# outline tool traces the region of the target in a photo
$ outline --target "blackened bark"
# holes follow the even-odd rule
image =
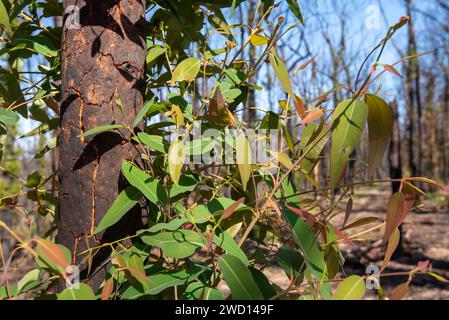
[[[393,122],[392,135],[389,147],[389,153],[390,175],[391,179],[402,179],[402,169],[401,146],[401,142],[399,122],[398,107],[397,103],[395,100],[391,105],[393,116]],[[392,182],[392,193],[399,192],[400,182]]]
[[[84,269],[82,275],[84,279],[89,277],[110,253],[106,250],[97,252],[92,260],[78,254],[90,247],[122,238],[133,233],[141,224],[140,211],[137,207],[113,228],[109,229],[103,234],[93,235],[93,230],[110,207],[118,194],[126,185],[120,173],[121,159],[137,158],[138,154],[129,140],[130,135],[126,130],[104,133],[84,138],[78,136],[83,133],[98,126],[110,124],[130,124],[143,104],[145,87],[144,74],[146,49],[145,32],[145,0],[65,0],[65,17],[62,51],[62,85],[59,175],[60,182],[58,230],[57,241],[70,249],[76,264],[81,264]],[[100,270],[90,283],[96,288],[104,270]],[[116,103],[116,93],[122,99],[123,111]],[[78,15],[80,19],[80,29],[72,24]],[[71,7],[76,10],[68,12]]]

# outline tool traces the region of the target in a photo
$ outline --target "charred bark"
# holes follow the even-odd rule
[[[146,49],[145,32],[145,12],[146,2],[142,0],[66,0],[62,52],[62,71],[61,122],[59,171],[60,184],[58,232],[57,241],[70,249],[75,263],[82,266],[82,279],[90,278],[95,270],[97,275],[105,274],[103,269],[98,269],[110,253],[106,250],[95,251],[93,257],[79,256],[80,252],[102,243],[120,239],[132,233],[141,226],[140,209],[136,207],[116,225],[102,234],[93,235],[93,231],[126,183],[120,173],[121,159],[139,158],[135,148],[129,140],[130,134],[124,130],[104,133],[84,138],[79,136],[86,131],[102,125],[132,123],[135,116],[143,104],[145,87],[144,74]],[[100,277],[93,277],[91,285],[97,286]],[[116,102],[117,95],[122,100],[123,109]]]

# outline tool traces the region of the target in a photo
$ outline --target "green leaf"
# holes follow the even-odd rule
[[[168,197],[166,192],[159,181],[141,170],[136,166],[128,161],[124,160],[122,163],[122,172],[125,177],[129,183],[140,191],[150,201],[155,204],[161,203],[162,204],[166,204],[168,201]]]
[[[58,57],[58,50],[50,40],[46,37],[42,35],[34,35],[32,36],[26,36],[28,37],[22,36],[24,37],[14,39],[10,44],[12,48],[16,49],[25,48],[39,54],[49,57]]]
[[[197,76],[201,66],[201,60],[198,58],[194,57],[183,60],[181,63],[180,62],[173,73],[172,80],[173,85],[175,82],[186,81],[190,82],[194,80],[195,80],[196,76]]]
[[[140,132],[137,135],[138,139],[135,139],[136,142],[142,143],[147,146],[153,149],[162,153],[167,153],[169,148],[168,142],[161,136],[157,135],[150,135],[146,133]]]
[[[282,208],[282,212],[285,218],[291,227],[293,235],[295,241],[301,249],[308,269],[320,280],[327,281],[326,266],[325,261],[316,241],[315,235],[305,221],[297,215],[286,208]],[[325,299],[330,299],[330,287],[328,283],[323,283],[321,286],[321,293]]]
[[[366,289],[365,283],[362,277],[354,275],[347,278],[341,283],[340,283],[335,292],[333,296],[333,300],[358,300],[362,299],[365,293]]]
[[[285,91],[293,98],[295,97],[292,86],[286,66],[284,64],[276,54],[277,53],[273,50],[272,50],[269,55],[270,62],[271,64],[275,74]]]
[[[165,53],[165,48],[158,46],[153,46],[155,47],[150,48],[147,55],[146,60],[147,65],[150,67],[153,65],[157,58]]]
[[[9,35],[13,34],[12,33],[9,17],[5,7],[2,1],[0,1],[0,24],[8,34]]]
[[[300,162],[300,167],[301,171],[307,174],[310,174],[318,162],[320,155],[328,141],[329,141],[330,135],[328,131],[324,126],[320,126],[316,123],[311,123],[304,127],[303,130],[301,140],[301,152],[306,155]]]
[[[13,111],[1,108],[0,109],[0,121],[7,125],[11,125],[12,126],[16,124],[19,120],[19,116],[14,112]]]
[[[202,248],[205,244],[204,237],[200,234],[191,230],[178,230],[171,232],[164,232],[152,235],[145,235],[141,236],[142,241],[147,244],[151,246],[155,246],[161,248],[164,254],[172,258],[181,259],[187,258],[195,253],[198,249]]]
[[[182,296],[183,300],[224,300],[224,295],[221,291],[217,289],[204,286],[205,285],[200,282],[194,282],[189,285],[186,289]]]
[[[182,225],[183,225],[190,221],[183,217],[179,217],[174,219],[167,223],[159,223],[154,225],[147,229],[138,232],[138,234],[153,233],[159,232],[163,230],[170,231],[174,231],[179,229]]]
[[[295,279],[302,273],[304,272],[305,266],[304,260],[301,254],[294,249],[286,245],[282,246],[277,253],[277,261],[290,280],[291,278]]]
[[[36,263],[44,268],[49,268],[59,274],[62,274],[66,272],[66,268],[70,265],[71,261],[71,257],[70,252],[66,247],[54,243],[49,240],[45,239],[36,239],[36,246],[34,250],[37,255],[36,259]]]
[[[266,37],[260,34],[256,33],[255,33],[251,35],[250,41],[253,46],[262,46],[266,45],[269,41]]]
[[[17,285],[17,290],[19,293],[26,292],[36,287],[42,283],[39,281],[40,270],[38,269],[33,269],[23,276]]]
[[[104,230],[118,222],[122,217],[138,203],[142,196],[142,194],[136,187],[130,186],[120,193],[113,203],[110,209],[106,213],[96,228],[93,233],[96,234]]]
[[[263,296],[254,280],[253,276],[247,267],[243,263],[240,259],[229,254],[225,254],[220,258],[219,263],[223,276],[231,291],[232,298],[235,300],[263,300]]]
[[[136,299],[144,295],[154,295],[158,294],[164,290],[171,287],[184,285],[196,279],[204,270],[204,269],[197,272],[191,273],[185,270],[165,272],[149,276],[150,281],[148,283],[144,293],[140,291],[132,286],[130,286],[123,292],[122,297],[124,299]]]
[[[382,273],[384,269],[388,266],[388,264],[390,261],[393,254],[397,248],[399,244],[400,238],[400,232],[398,228],[396,228],[392,233],[389,239],[388,245],[386,250],[384,259],[381,266],[380,271]]]
[[[179,186],[179,181],[184,163],[185,155],[185,149],[183,141],[179,140],[174,140],[170,146],[168,154],[169,172],[172,179],[175,184]]]
[[[259,289],[262,294],[264,300],[268,300],[277,294],[277,292],[270,283],[268,279],[263,272],[260,271],[252,267],[249,268],[249,269],[254,280]]]
[[[236,156],[237,166],[239,171],[242,184],[244,190],[246,191],[247,185],[252,173],[252,161],[251,157],[252,153],[251,151],[251,147],[243,132],[237,136],[236,143]]]
[[[78,136],[79,137],[86,137],[91,135],[100,133],[105,132],[111,131],[115,129],[124,128],[124,126],[122,125],[102,125],[104,126],[99,126],[93,129],[89,130]]]
[[[375,95],[367,94],[365,97],[365,101],[368,107],[368,118],[369,140],[368,174],[368,178],[371,178],[382,161],[391,136],[393,124],[393,114],[387,103],[379,97]]]
[[[154,96],[151,100],[146,102],[143,107],[138,113],[135,118],[133,123],[133,127],[137,127],[137,126],[141,121],[150,109],[154,103],[156,96]]]
[[[353,99],[348,99],[338,105],[334,113],[332,121],[332,143],[330,163],[330,173],[331,187],[335,188],[348,161],[350,155],[353,151],[358,143],[363,133],[367,118],[368,108],[364,102],[357,100],[352,103]]]
[[[178,185],[174,184],[170,190],[170,198],[173,198],[180,194],[182,194],[188,192],[192,192],[196,187],[199,182],[198,177],[192,174],[185,174],[180,177]]]
[[[225,231],[218,234],[214,237],[213,241],[216,245],[220,247],[227,253],[240,259],[244,265],[248,266],[249,264],[248,258],[241,248],[238,245],[229,233],[228,231]]]
[[[301,10],[300,8],[297,0],[287,0],[289,7],[293,14],[296,16],[300,23],[304,25],[304,21]]]
[[[57,299],[60,300],[96,300],[95,295],[91,287],[84,283],[79,283],[79,288],[66,289],[62,292],[57,294]]]

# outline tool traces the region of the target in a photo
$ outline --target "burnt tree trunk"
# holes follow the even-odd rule
[[[393,120],[392,135],[389,147],[389,154],[390,176],[391,179],[402,179],[402,169],[401,146],[401,142],[399,122],[398,106],[396,101],[391,103],[391,108],[393,116]],[[392,193],[399,191],[400,186],[400,182],[392,182]]]
[[[140,210],[137,206],[117,224],[102,234],[93,235],[93,231],[126,183],[120,172],[122,159],[138,158],[138,154],[129,139],[130,134],[125,130],[102,133],[84,138],[78,136],[86,131],[102,125],[132,123],[136,114],[143,105],[145,86],[144,75],[146,48],[145,33],[145,18],[146,0],[66,0],[62,52],[62,75],[61,120],[59,173],[60,185],[58,230],[57,241],[70,249],[75,263],[81,266],[83,279],[92,278],[91,285],[96,286],[105,270],[99,268],[110,253],[109,249],[94,252],[93,259],[78,254],[90,247],[122,238],[133,233],[141,226]],[[122,99],[123,111],[116,102],[117,95]],[[79,27],[73,24],[79,16]]]

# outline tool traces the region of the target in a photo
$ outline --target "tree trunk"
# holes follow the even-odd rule
[[[402,170],[401,147],[401,143],[399,122],[398,107],[397,103],[395,100],[391,105],[393,116],[393,122],[392,135],[389,147],[389,153],[390,175],[391,179],[402,179]],[[392,193],[399,191],[400,183],[398,182],[392,182]]]
[[[145,33],[145,16],[146,2],[142,0],[65,0],[66,13],[63,36],[62,53],[61,123],[59,173],[60,185],[58,230],[57,241],[71,250],[75,264],[81,265],[81,279],[92,279],[91,285],[97,286],[105,269],[96,270],[109,255],[110,248],[94,252],[93,259],[77,255],[90,247],[120,239],[132,233],[141,226],[140,209],[136,207],[112,228],[98,235],[93,235],[93,231],[120,192],[126,185],[120,171],[121,159],[138,159],[139,155],[129,140],[130,133],[125,130],[102,133],[84,138],[78,136],[89,130],[102,125],[131,123],[144,101],[145,84],[144,77],[146,48]],[[80,20],[79,28],[71,24],[78,16]],[[123,110],[116,101],[117,95],[122,100]],[[95,270],[98,276],[92,277]]]

